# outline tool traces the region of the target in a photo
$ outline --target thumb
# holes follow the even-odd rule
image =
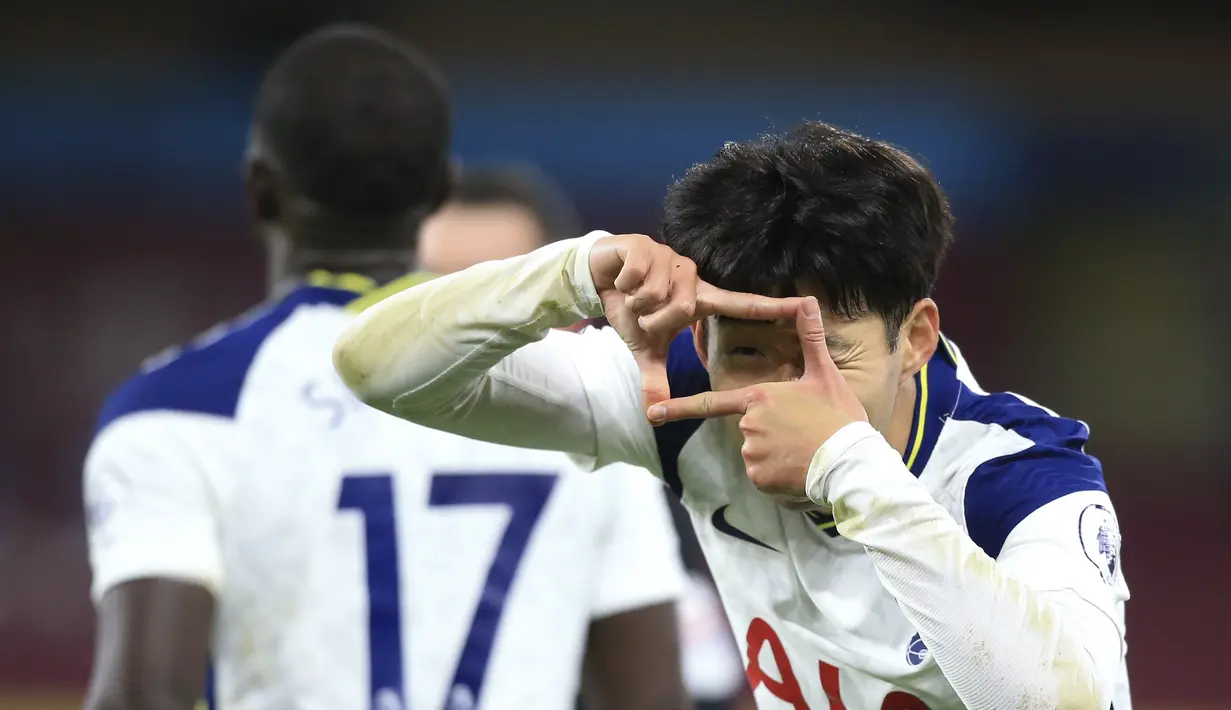
[[[647,351],[642,351],[634,354],[634,358],[640,371],[644,412],[651,406],[667,400],[671,397],[666,365],[666,358]]]
[[[796,326],[804,361],[804,376],[819,374],[833,364],[827,349],[825,332],[818,301],[815,297],[810,296],[802,299],[796,312]]]

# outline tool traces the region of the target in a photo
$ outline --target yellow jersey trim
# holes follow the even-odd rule
[[[356,298],[346,305],[346,309],[353,313],[359,313],[374,304],[392,295],[432,279],[438,275],[425,272],[415,272],[399,278],[384,285],[380,285],[370,277],[354,273],[336,273],[325,270],[315,270],[309,273],[305,281],[309,286],[350,291],[356,294]]]
[[[375,304],[395,294],[436,278],[438,275],[425,272],[415,272],[390,282],[384,285],[370,289],[348,304],[345,308],[352,313],[360,313]]]
[[[906,462],[907,468],[912,470],[916,459],[920,451],[924,437],[924,431],[926,427],[926,417],[928,401],[928,364],[925,363],[920,371],[920,387],[918,399],[918,408],[916,429],[914,433],[912,448]]]

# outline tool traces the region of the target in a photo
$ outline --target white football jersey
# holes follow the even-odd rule
[[[662,483],[644,471],[623,466],[581,476],[565,455],[476,442],[410,424],[361,405],[339,381],[329,360],[333,341],[352,317],[342,306],[356,295],[341,289],[303,286],[285,298],[151,362],[107,401],[84,469],[94,599],[124,581],[153,577],[175,578],[209,587],[218,601],[213,657],[213,705],[224,710],[466,708],[572,709],[590,620],[676,599],[686,584]]]
[[[1099,462],[1084,452],[1089,428],[1013,394],[989,394],[980,389],[957,348],[943,338],[937,353],[916,377],[917,406],[905,454],[900,457],[867,423],[846,426],[821,448],[810,470],[824,470],[843,519],[786,510],[749,482],[737,437],[723,420],[682,420],[652,429],[645,420],[638,368],[617,333],[606,330],[573,335],[548,330],[602,312],[589,272],[589,248],[603,233],[547,246],[525,257],[481,265],[408,291],[371,310],[346,337],[347,347],[366,347],[391,365],[368,371],[364,396],[415,422],[506,443],[561,448],[589,463],[629,462],[656,471],[681,498],[692,519],[746,663],[759,708],[879,710],[960,710],[966,697],[988,710],[1011,707],[1131,708],[1125,667],[1124,604],[1128,597],[1120,562],[1120,535]],[[672,345],[667,365],[672,396],[689,396],[709,389],[709,378],[686,331]],[[520,413],[515,430],[501,430],[497,424]],[[397,348],[393,357],[375,343]]]
[[[895,710],[960,710],[963,706],[926,646],[880,578],[863,546],[840,535],[831,515],[787,511],[755,489],[744,474],[743,459],[719,420],[686,420],[655,429],[664,478],[683,497],[741,647],[759,707]],[[1089,433],[1085,423],[1063,418],[1014,394],[987,394],[979,388],[955,345],[942,339],[942,347],[916,377],[919,404],[908,440],[907,467],[984,551],[1008,565],[1056,566],[1047,576],[1060,588],[1077,586],[1077,594],[1101,601],[1122,632],[1128,591],[1120,567],[1118,529],[1098,461],[1082,452]],[[708,380],[688,332],[674,343],[670,378],[674,397],[708,390]],[[1089,567],[1073,576],[1063,557],[1041,558],[1036,550],[1002,556],[1005,547],[1041,533]],[[1131,709],[1123,655],[1112,708]]]

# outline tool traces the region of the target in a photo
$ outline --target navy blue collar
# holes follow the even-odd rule
[[[957,363],[953,352],[943,335],[940,335],[940,343],[934,355],[915,376],[916,392],[915,410],[903,460],[911,472],[918,476],[925,468],[945,423],[952,414],[956,406],[960,388],[957,376]]]

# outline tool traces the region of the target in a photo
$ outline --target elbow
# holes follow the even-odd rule
[[[1058,654],[1054,661],[1055,682],[1056,692],[1053,706],[1061,710],[1106,710],[1110,704],[1110,698],[1105,698],[1094,670],[1089,663],[1083,662],[1088,660],[1088,656],[1078,660],[1066,658],[1064,654]]]
[[[334,368],[348,389],[360,400],[371,406],[387,410],[387,406],[381,406],[389,397],[376,386],[381,374],[381,369],[364,343],[364,335],[360,324],[356,324],[340,336],[333,346],[332,357]]]
[[[168,691],[164,692],[153,688],[147,689],[135,689],[130,693],[116,692],[106,692],[91,696],[85,704],[85,710],[194,710],[198,702],[196,698]]]
[[[1012,694],[1014,707],[1046,707],[1061,710],[1107,710],[1110,704],[1107,688],[1103,688],[1089,655],[1079,646],[1070,645],[1074,652],[1067,651],[1062,645],[1045,663],[1043,673],[1037,675],[1026,671],[1031,664],[1015,664],[1012,670],[1006,668],[1003,677],[1016,678],[1017,692]],[[994,707],[984,703],[976,702],[971,707]],[[998,696],[997,706],[1003,705],[1004,697]]]

